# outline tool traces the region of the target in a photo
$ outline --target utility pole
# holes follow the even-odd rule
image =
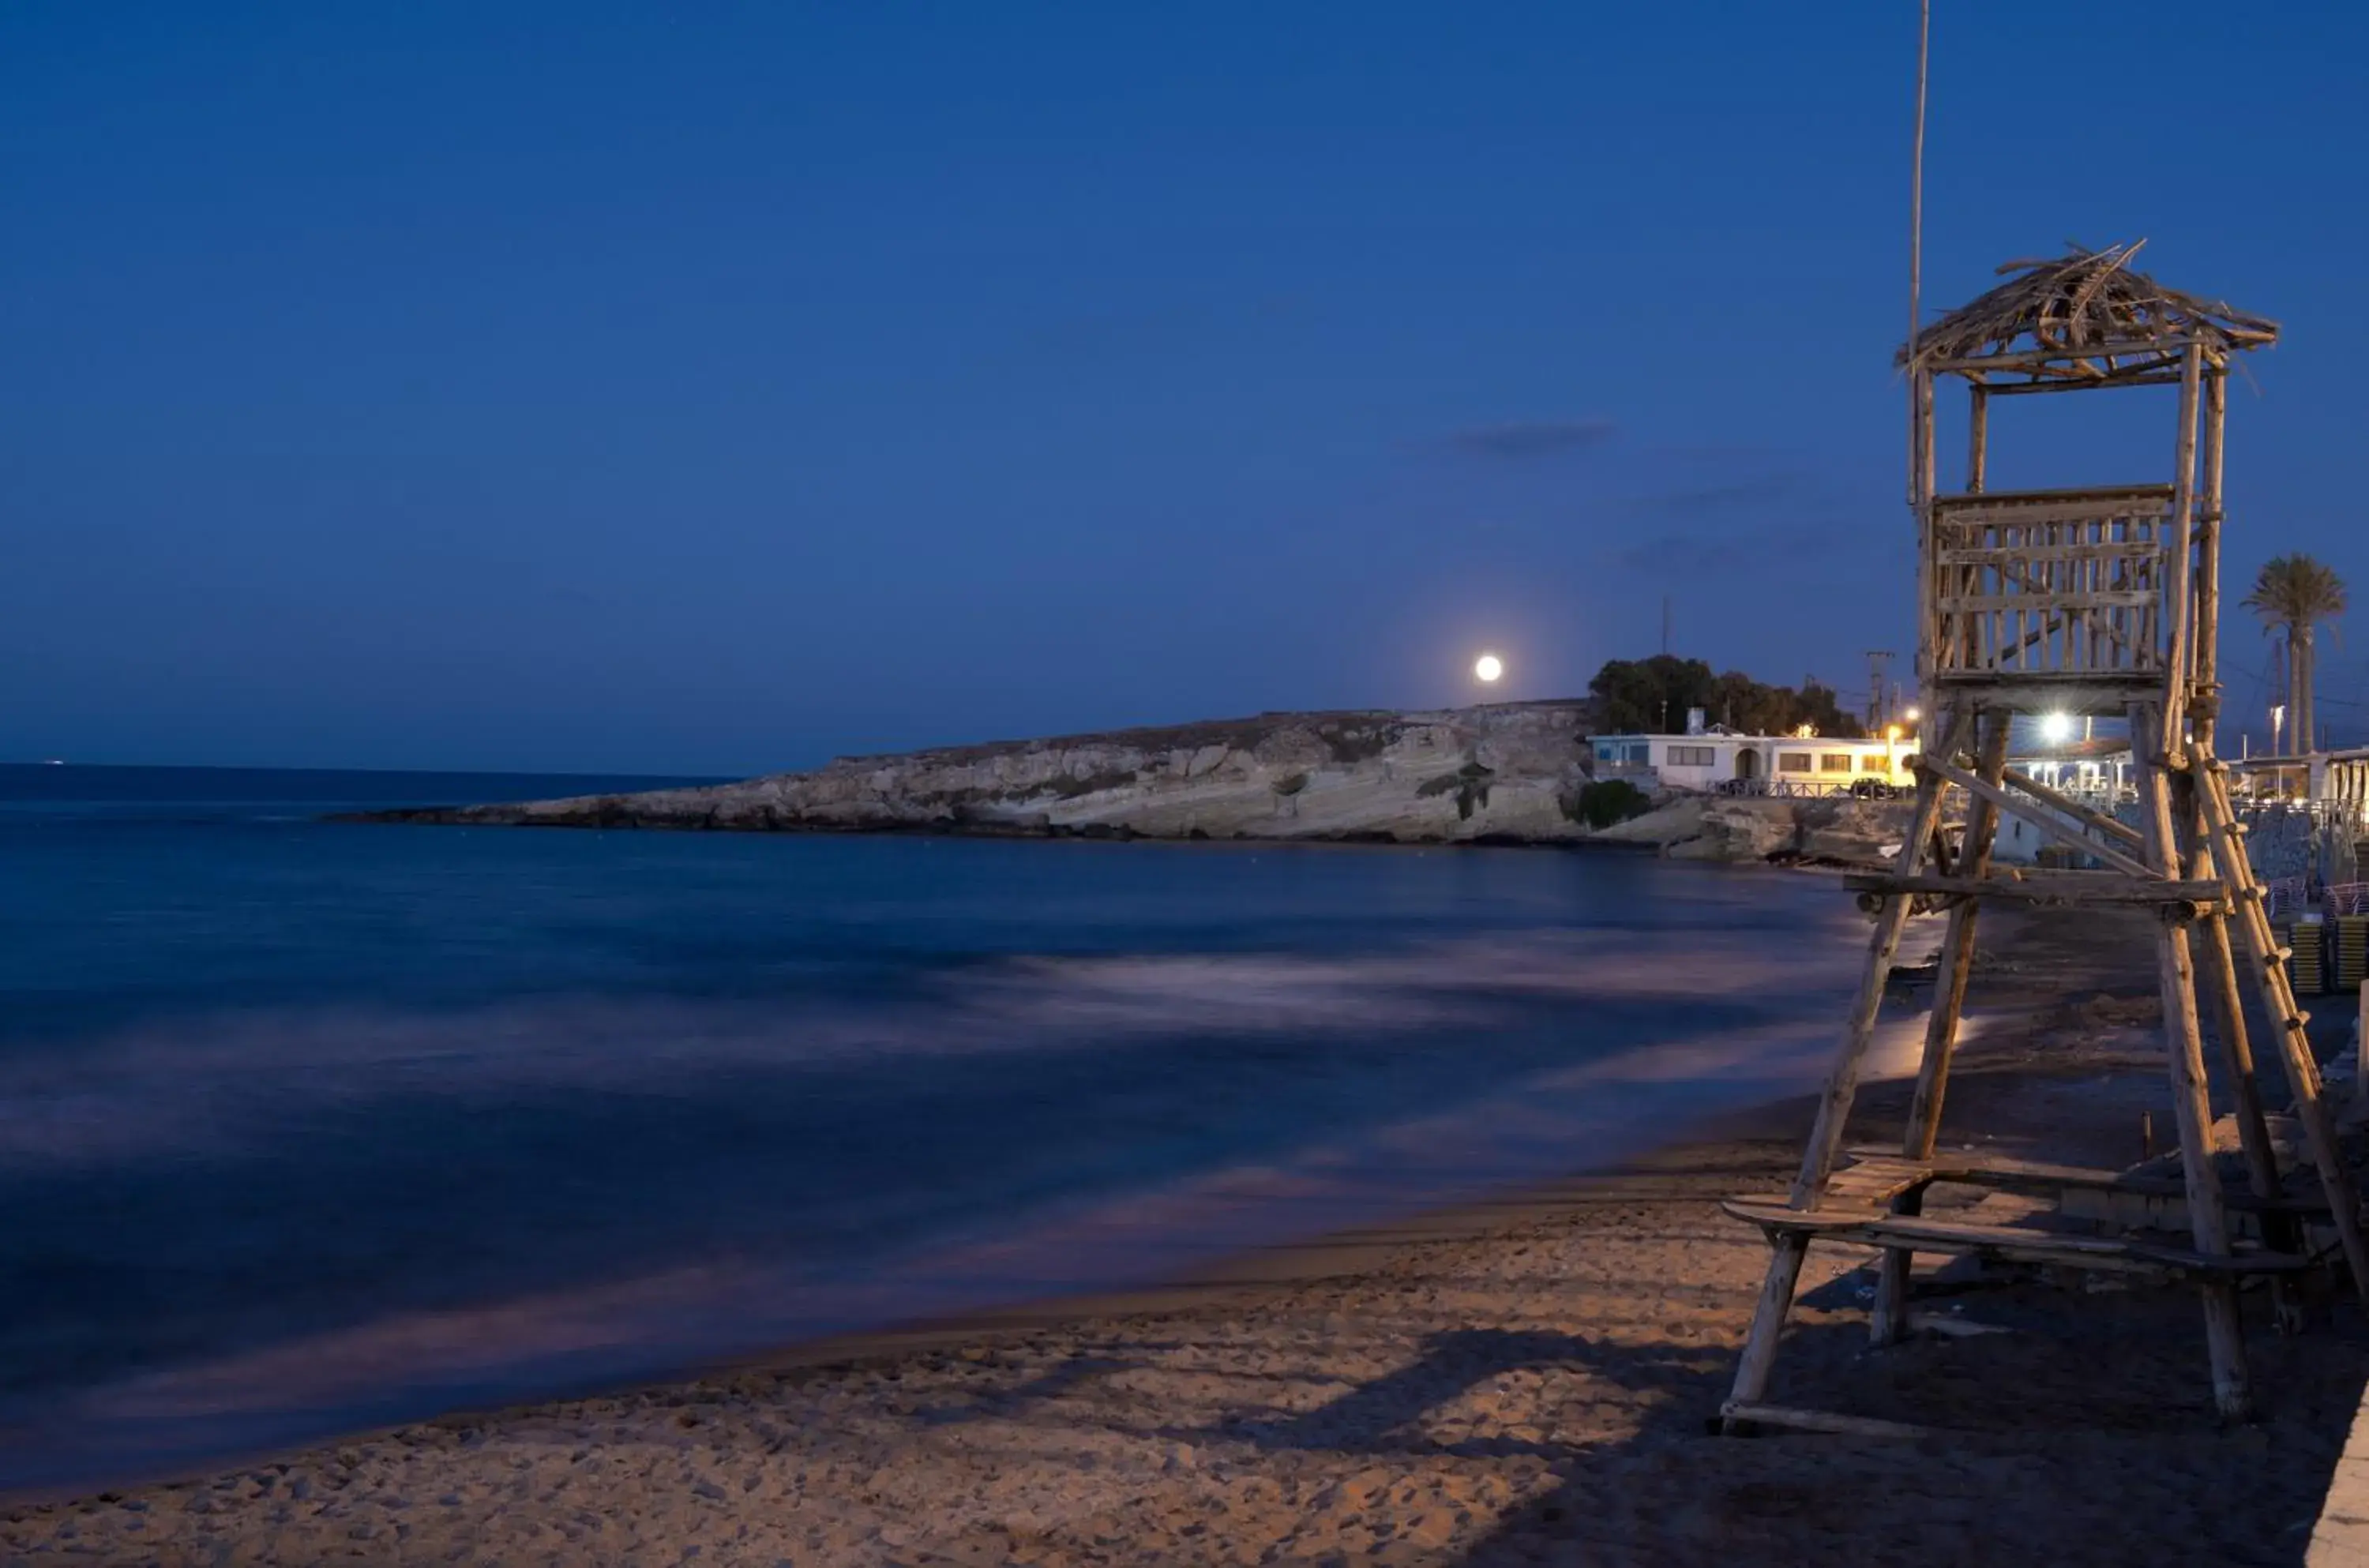
[[[1886,720],[1885,691],[1889,662],[1894,657],[1893,650],[1868,650],[1865,656],[1869,661],[1867,728],[1871,736],[1881,736]]]
[[[1666,592],[1662,599],[1661,644],[1660,651],[1665,658],[1670,654],[1671,630],[1671,598]]]

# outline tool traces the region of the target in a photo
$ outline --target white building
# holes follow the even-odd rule
[[[1595,774],[1599,778],[1624,778],[1690,791],[1810,795],[1848,792],[1855,784],[1876,783],[1906,788],[1915,781],[1904,761],[1914,750],[1914,740],[1905,736],[1848,740],[1805,735],[1780,737],[1731,734],[1717,726],[1701,726],[1699,713],[1689,714],[1689,733],[1683,735],[1624,734],[1594,737]]]

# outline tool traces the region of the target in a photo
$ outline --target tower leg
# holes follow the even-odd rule
[[[1969,898],[1951,906],[1937,973],[1935,997],[1903,1146],[1905,1157],[1928,1161],[1933,1154],[1975,944],[1979,901]],[[1871,1327],[1871,1343],[1880,1346],[1898,1343],[1907,1333],[1909,1278],[1914,1251],[1890,1247],[1883,1254]],[[1971,804],[1962,855],[1963,875],[1980,878],[1987,871],[1998,820],[1997,806],[1979,795]],[[1999,712],[1984,715],[1978,774],[1988,783],[1998,784],[2003,776],[2010,714]],[[1905,1195],[1895,1205],[1896,1211],[1912,1215],[1921,1210],[1922,1190]]]
[[[1792,1208],[1814,1208],[1831,1174],[1866,1054],[1871,1045],[1889,974],[1908,917],[1910,897],[1895,893],[1884,898],[1878,911],[1857,1000],[1829,1073],[1803,1160],[1789,1198]],[[1808,1246],[1806,1237],[1788,1233],[1774,1240],[1769,1267],[1740,1360],[1729,1403],[1757,1403],[1765,1392],[1784,1321],[1790,1310]],[[1937,774],[1921,773],[1911,818],[1895,866],[1905,876],[1920,871],[1940,811],[1944,784]],[[1964,741],[1971,720],[1971,709],[1954,709],[1936,727],[1942,737],[1941,755],[1952,756]],[[1731,1418],[1725,1428],[1734,1433],[1738,1425]]]
[[[2207,1255],[2226,1255],[2229,1250],[2224,1199],[2212,1155],[2210,1115],[2186,917],[2167,910],[2157,931],[2158,978],[2169,1073],[2182,1155],[2183,1182],[2195,1248]],[[2166,877],[2177,877],[2180,862],[2166,774],[2166,738],[2161,708],[2135,704],[2130,711],[2142,827],[2151,865]],[[2252,1408],[2234,1284],[2208,1279],[2201,1288],[2215,1407],[2226,1420],[2250,1420]]]
[[[2205,819],[2206,839],[2230,898],[2272,1033],[2357,1291],[2369,1301],[2369,1242],[2364,1242],[2353,1185],[2343,1162],[2331,1114],[2283,963],[2279,957],[2260,887],[2235,830],[2235,817],[2221,766],[2206,749],[2199,756],[2198,781]]]

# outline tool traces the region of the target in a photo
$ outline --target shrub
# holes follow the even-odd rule
[[[1650,795],[1628,780],[1594,781],[1582,786],[1574,794],[1564,795],[1562,802],[1566,818],[1574,822],[1581,822],[1593,829],[1601,829],[1642,815],[1653,808]]]

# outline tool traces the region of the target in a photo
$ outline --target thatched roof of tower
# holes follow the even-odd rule
[[[2249,349],[2276,341],[2277,323],[2234,310],[2230,305],[2170,290],[2128,266],[2146,240],[2096,250],[2076,247],[2059,259],[2010,261],[1997,269],[2008,280],[1918,332],[1914,357],[1926,363],[2040,351],[2099,363],[2066,367],[2077,374],[2104,378],[2143,374],[2177,361],[2180,347],[2192,338],[2220,351]],[[1895,361],[1907,364],[1912,349],[1904,346]],[[2111,345],[2120,349],[2109,359],[2097,353]]]

